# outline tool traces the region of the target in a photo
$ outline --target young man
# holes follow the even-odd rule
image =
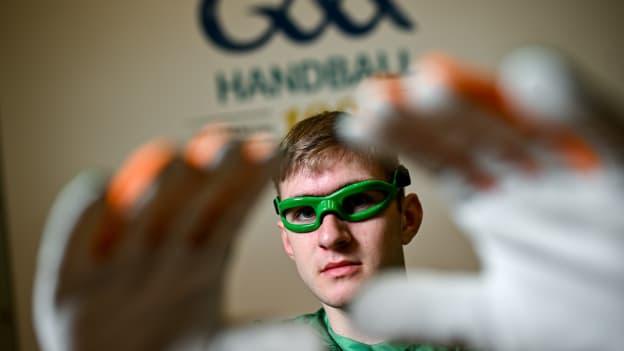
[[[354,151],[343,146],[336,137],[335,124],[340,112],[325,112],[302,121],[293,127],[281,143],[283,158],[279,173],[274,180],[278,195],[275,206],[280,218],[277,223],[280,229],[284,251],[295,263],[301,279],[319,300],[322,306],[317,312],[300,316],[296,320],[310,325],[317,330],[330,350],[431,350],[429,346],[390,344],[372,336],[362,334],[354,328],[345,310],[349,303],[366,281],[378,272],[385,269],[405,271],[403,246],[408,244],[416,234],[422,221],[422,209],[416,193],[404,194],[403,187],[409,185],[409,176],[406,169],[400,165],[396,156],[383,154],[374,149]]]

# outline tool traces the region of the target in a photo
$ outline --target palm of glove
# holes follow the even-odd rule
[[[214,335],[221,323],[220,307],[222,279],[229,248],[246,212],[276,165],[273,147],[257,138],[234,143],[222,126],[211,126],[189,144],[186,154],[176,152],[174,148],[163,142],[151,143],[138,150],[111,180],[95,172],[85,172],[69,183],[57,198],[45,229],[35,287],[35,323],[41,345],[46,350],[143,350],[166,349],[191,340],[200,343]]]
[[[621,331],[624,320],[624,304],[621,298],[624,293],[624,238],[622,234],[624,220],[611,209],[621,206],[624,186],[621,174],[607,172],[589,177],[566,174],[552,174],[534,180],[509,179],[501,183],[498,190],[473,196],[457,203],[455,213],[458,223],[469,235],[482,262],[480,275],[416,273],[407,281],[400,278],[387,277],[372,285],[354,305],[354,316],[366,330],[390,337],[446,342],[459,340],[479,348],[499,350],[585,350],[589,349],[618,350],[624,341]]]

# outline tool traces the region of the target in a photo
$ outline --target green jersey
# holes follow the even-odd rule
[[[319,335],[325,344],[328,351],[457,351],[461,349],[440,347],[436,346],[421,344],[407,344],[383,342],[381,343],[370,345],[359,342],[337,334],[333,330],[329,322],[325,311],[321,308],[317,312],[299,316],[295,318],[295,322],[306,324],[312,327]]]

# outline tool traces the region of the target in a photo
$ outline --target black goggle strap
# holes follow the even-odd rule
[[[279,196],[277,196],[273,199],[273,203],[274,209],[275,211],[278,216],[280,215],[279,206],[279,202],[281,201]]]
[[[394,173],[393,180],[393,184],[398,188],[406,187],[407,186],[411,184],[411,178],[409,172],[406,167],[402,166],[404,165],[399,165],[395,171]]]

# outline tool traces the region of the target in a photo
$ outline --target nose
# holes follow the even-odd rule
[[[318,236],[319,246],[324,249],[334,249],[332,250],[343,248],[347,246],[351,243],[353,238],[347,225],[333,213],[327,213],[322,219],[322,223],[318,230]]]

